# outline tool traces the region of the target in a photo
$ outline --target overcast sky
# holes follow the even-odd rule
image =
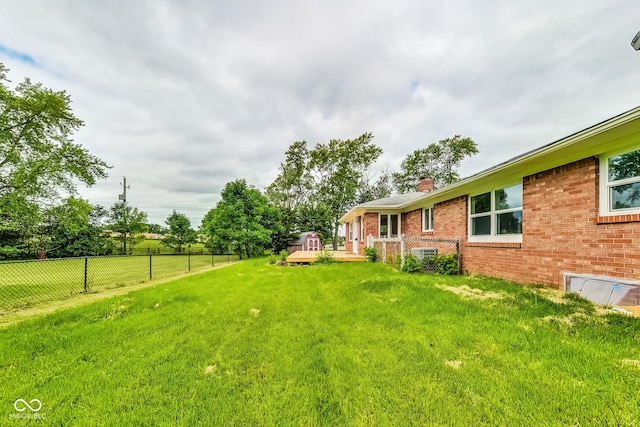
[[[463,163],[460,174],[467,176],[640,105],[640,52],[633,51],[629,42],[640,29],[640,2],[636,0],[439,1],[411,0],[382,1],[204,0],[94,1],[0,0],[0,61],[10,68],[9,77],[15,84],[27,76],[54,90],[65,90],[72,97],[74,113],[86,123],[75,135],[76,141],[113,166],[109,178],[91,188],[79,187],[80,194],[94,203],[110,206],[117,200],[123,175],[131,186],[127,200],[148,213],[150,222],[163,223],[173,208],[188,215],[196,228],[207,211],[215,206],[224,184],[239,177],[261,189],[273,181],[289,144],[304,139],[311,145],[331,139],[349,139],[371,131],[384,153],[377,167],[397,169],[407,153],[456,134],[474,138],[481,153]]]

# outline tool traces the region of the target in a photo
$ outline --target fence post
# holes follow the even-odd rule
[[[401,262],[400,269],[402,270],[405,264],[405,235],[403,234],[401,234],[400,246],[401,256]]]
[[[387,261],[386,248],[386,240],[383,240],[382,243],[382,256],[383,264],[385,264],[385,266]]]
[[[214,265],[214,255],[212,252],[211,257],[211,264],[213,268]]]
[[[188,251],[188,272],[190,272],[190,248]]]
[[[456,251],[457,255],[458,271],[458,275],[461,274],[461,262],[460,243],[460,238],[458,237],[456,237]]]
[[[227,254],[228,260],[229,263],[230,261],[230,254]]]
[[[88,257],[85,256],[84,263],[84,292],[87,292],[88,288]]]
[[[149,279],[152,280],[152,255],[150,252],[149,257]]]

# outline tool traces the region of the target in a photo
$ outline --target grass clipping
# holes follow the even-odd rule
[[[482,291],[484,290],[468,287],[470,286],[465,285],[458,287],[449,286],[441,285],[435,285],[440,289],[451,292],[465,299],[480,300],[498,300],[503,299],[507,296],[503,293]]]

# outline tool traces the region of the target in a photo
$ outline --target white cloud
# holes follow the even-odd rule
[[[396,167],[409,152],[455,134],[473,137],[482,153],[463,163],[462,175],[470,174],[637,106],[640,57],[628,44],[638,29],[638,3],[630,0],[572,2],[566,1],[478,2],[458,0],[446,2],[407,0],[395,2],[363,1],[201,1],[93,2],[29,0],[4,4],[0,27],[0,60],[11,69],[9,77],[16,82],[27,76],[71,95],[75,112],[86,123],[74,139],[114,166],[110,178],[81,193],[93,202],[109,206],[116,201],[123,174],[130,184],[129,201],[149,213],[150,221],[161,223],[174,208],[187,214],[196,225],[215,204],[226,181],[245,177],[249,183],[264,187],[271,182],[290,142],[303,139],[313,144],[335,138],[352,138],[370,130],[384,151],[380,166]],[[30,63],[9,51],[26,54],[36,62]]]

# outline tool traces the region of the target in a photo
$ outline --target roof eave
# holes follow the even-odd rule
[[[380,206],[373,205],[365,206],[357,205],[347,212],[344,216],[339,219],[339,222],[344,223],[351,222],[358,216],[362,216],[366,213],[389,212],[396,212],[400,213],[405,211],[407,207],[420,202],[428,197],[431,193],[424,193],[424,195],[415,200],[413,200],[397,205],[378,205]]]
[[[478,185],[480,181],[485,182],[490,178],[496,178],[501,175],[509,176],[510,174],[517,175],[521,178],[527,176],[599,154],[598,151],[611,148],[611,141],[619,141],[627,136],[640,133],[640,106],[617,116],[561,139],[502,163],[456,182],[450,185],[434,191],[429,194],[429,199],[438,202],[469,194]],[[604,138],[603,135],[615,129],[619,131],[610,138]],[[406,206],[410,209],[420,205],[423,199]],[[576,144],[590,142],[580,149],[576,149]],[[600,150],[594,149],[591,147],[599,147]],[[626,141],[632,145],[633,141]]]

